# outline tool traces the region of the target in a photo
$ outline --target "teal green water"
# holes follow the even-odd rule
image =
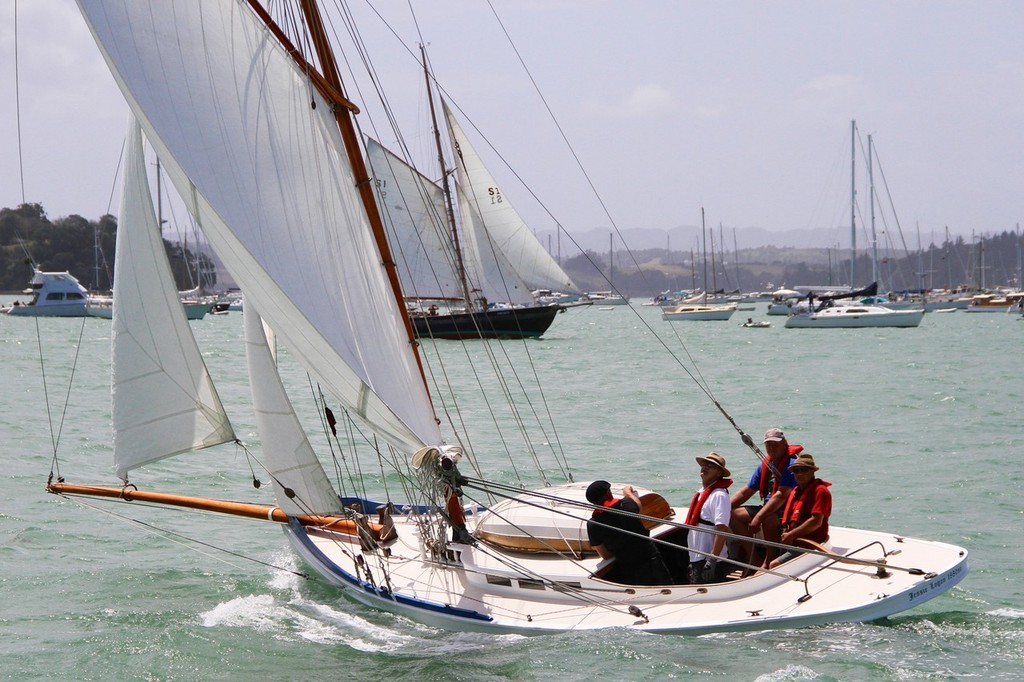
[[[539,374],[560,442],[577,481],[597,476],[649,486],[682,504],[698,484],[694,457],[713,449],[726,455],[736,478],[745,479],[755,462],[728,423],[655,337],[656,332],[741,426],[756,436],[769,426],[780,426],[813,454],[834,488],[834,524],[872,528],[964,545],[971,551],[971,573],[960,586],[933,601],[883,622],[700,637],[673,637],[612,631],[528,638],[444,632],[352,604],[337,591],[280,569],[300,569],[281,532],[263,524],[134,507],[127,521],[123,505],[82,506],[43,493],[57,429],[60,473],[73,482],[109,481],[109,321],[0,319],[0,380],[5,398],[0,420],[5,488],[0,518],[0,677],[8,679],[263,679],[532,680],[611,679],[846,680],[1019,679],[1024,665],[1024,383],[1020,374],[1024,322],[1006,314],[929,314],[917,330],[786,330],[776,317],[770,329],[743,329],[738,322],[663,323],[652,308],[603,310],[594,308],[561,314],[544,339],[508,346],[509,357],[524,374]],[[253,441],[239,314],[233,314],[191,323],[241,437]],[[188,477],[170,462],[154,466],[149,479],[180,490],[187,479],[230,499],[266,499],[267,492],[252,490],[244,454],[230,447],[190,457]],[[497,439],[483,411],[466,413],[479,453]],[[237,557],[172,541],[141,522],[236,551]],[[483,454],[480,462],[498,477],[509,477],[508,460]],[[464,348],[448,342],[424,349],[456,359]],[[469,378],[458,376],[459,391],[471,391]],[[291,377],[302,390],[306,377],[296,370]]]

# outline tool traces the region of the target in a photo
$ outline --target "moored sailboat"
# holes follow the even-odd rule
[[[425,49],[421,50],[441,180],[435,183],[397,155],[369,137],[366,142],[368,160],[383,221],[398,262],[399,274],[416,336],[438,339],[527,338],[542,336],[562,308],[536,302],[533,291],[540,289],[580,293],[574,283],[542,246],[503,193],[477,153],[445,100],[440,101],[453,155],[457,181],[452,191],[431,90],[431,80]]]
[[[207,237],[245,294],[245,341],[262,458],[275,490],[276,507],[150,494],[128,483],[129,475],[157,459],[234,440],[211,381],[194,361],[188,325],[179,325],[180,306],[167,304],[169,318],[141,341],[133,339],[131,317],[157,310],[128,300],[115,314],[115,467],[125,486],[74,488],[60,481],[50,485],[52,493],[101,495],[207,509],[280,521],[293,548],[320,576],[360,602],[453,630],[538,633],[616,627],[667,633],[704,633],[875,619],[904,610],[948,590],[967,574],[967,551],[953,545],[833,526],[830,542],[774,569],[712,585],[628,585],[607,580],[611,559],[601,559],[588,544],[584,527],[594,507],[583,500],[586,484],[571,481],[525,488],[485,478],[478,456],[455,431],[447,436],[430,395],[405,311],[402,292],[351,125],[353,106],[343,95],[329,55],[321,54],[323,78],[298,57],[268,16],[244,3],[140,4],[123,0],[80,0],[84,14],[130,106],[192,212],[202,214]],[[309,443],[277,373],[268,327],[355,422],[373,430],[365,463],[380,467],[347,479],[360,494],[340,496]],[[642,519],[657,542],[675,543],[688,529],[684,514],[643,489]],[[118,404],[154,379],[180,373],[193,377],[188,392],[172,384],[156,387],[157,400]],[[154,372],[132,350],[168,342],[185,356]],[[188,409],[168,408],[148,442],[140,441],[143,410],[180,397]],[[213,147],[201,133],[216,128],[223,142]],[[168,298],[165,277],[162,290],[139,290],[156,299]],[[307,3],[307,20],[316,27],[319,15]],[[324,421],[335,431],[334,413],[324,407]],[[187,84],[191,97],[174,97]]]

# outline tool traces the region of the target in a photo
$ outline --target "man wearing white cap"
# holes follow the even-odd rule
[[[780,517],[785,503],[797,483],[789,467],[803,449],[802,445],[789,445],[784,433],[780,428],[774,427],[765,431],[764,440],[767,457],[755,470],[747,485],[732,495],[731,503],[733,509],[731,528],[734,533],[751,537],[761,531],[764,539],[773,542],[779,542],[781,537]],[[753,564],[753,552],[747,553],[751,548],[749,543],[740,543],[743,547],[743,560]],[[764,566],[768,565],[778,552],[772,548],[765,548]],[[742,506],[757,492],[761,500],[761,506]]]

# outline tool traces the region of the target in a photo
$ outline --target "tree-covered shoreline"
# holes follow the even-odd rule
[[[708,255],[706,269],[703,254],[652,249],[614,252],[614,267],[609,270],[609,255],[587,251],[562,260],[562,266],[583,291],[598,291],[612,288],[606,277],[610,270],[613,287],[631,296],[651,296],[664,291],[706,288],[712,290],[752,292],[802,285],[849,284],[849,250],[772,247],[757,247],[728,254]],[[32,272],[25,264],[29,258],[45,271],[68,271],[92,291],[108,292],[112,285],[117,219],[109,214],[92,221],[76,214],[51,220],[41,204],[31,203],[0,209],[0,292],[20,293],[26,286]],[[880,256],[878,272],[883,289],[892,291],[965,286],[971,288],[1005,286],[1020,288],[1021,235],[1013,232],[1002,232],[968,244],[961,235],[939,244],[932,244],[918,252]],[[195,287],[197,254],[185,244],[163,239],[178,288],[183,290]],[[862,249],[858,254],[856,269],[858,287],[869,283],[873,272],[871,254]],[[213,289],[217,279],[214,260],[200,249],[198,260],[204,286]]]
[[[35,262],[44,271],[69,272],[91,291],[108,293],[112,287],[117,219],[108,214],[92,221],[77,214],[51,220],[40,203],[27,203],[14,208],[0,208],[0,292],[19,293],[25,289],[32,273],[27,261]],[[195,287],[197,254],[177,241],[164,240],[176,284],[181,291]],[[199,252],[198,259],[204,285],[211,286],[216,283],[216,272],[212,261],[207,254]]]

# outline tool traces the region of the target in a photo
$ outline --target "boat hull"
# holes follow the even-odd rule
[[[6,309],[6,314],[14,316],[49,317],[83,317],[88,316],[85,303],[79,303],[56,304],[38,305],[22,305],[12,306]]]
[[[451,340],[498,338],[506,339],[535,338],[544,334],[552,323],[556,315],[565,310],[560,305],[514,308],[496,308],[468,313],[429,315],[416,314],[411,316],[416,338],[427,338]]]
[[[915,310],[888,311],[883,313],[867,312],[860,313],[855,310],[839,310],[835,312],[815,313],[799,313],[789,316],[785,323],[785,328],[861,328],[884,327],[910,328],[919,326],[924,316],[924,310],[920,308]]]
[[[730,319],[737,309],[737,305],[683,305],[662,309],[662,319],[666,321],[725,321]]]
[[[204,318],[210,308],[209,304],[187,304],[183,303],[183,309],[188,320],[200,320]],[[112,319],[113,310],[111,305],[91,305],[86,307],[86,314],[89,316],[104,319]]]
[[[714,585],[624,586],[592,577],[605,564],[596,556],[572,560],[556,555],[504,551],[491,545],[450,543],[444,560],[424,559],[413,514],[393,517],[399,535],[382,550],[361,550],[353,536],[335,536],[294,524],[285,528],[294,550],[323,577],[358,602],[440,628],[498,633],[536,634],[618,627],[668,634],[700,634],[814,626],[828,623],[873,621],[910,609],[951,589],[968,574],[967,551],[952,545],[847,528],[833,528],[831,550],[838,555],[873,562],[885,558],[891,568],[881,575],[876,567],[842,563],[824,556],[805,554],[785,564],[774,574],[761,574]],[[900,569],[908,567],[921,570],[916,574]]]

